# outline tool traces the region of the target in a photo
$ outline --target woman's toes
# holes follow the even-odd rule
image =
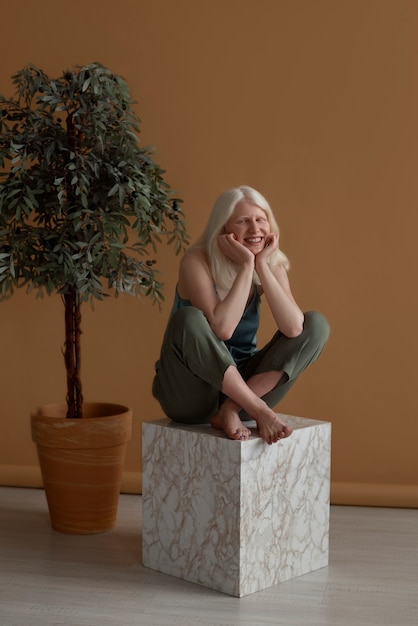
[[[237,431],[238,437],[241,440],[246,440],[250,438],[251,433],[252,432],[247,429],[241,430],[241,429]]]
[[[291,430],[293,429],[286,425],[283,428],[282,433],[284,434],[281,436],[286,437],[287,437],[291,435],[293,431]]]

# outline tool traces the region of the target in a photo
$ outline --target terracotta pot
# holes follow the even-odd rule
[[[52,526],[57,531],[72,534],[88,534],[104,532],[111,529],[115,524],[123,469],[127,445],[131,437],[132,427],[132,410],[120,405],[101,403],[84,403],[84,417],[80,419],[69,419],[65,418],[67,407],[63,404],[50,404],[39,407],[31,416],[32,439],[37,446],[38,455]]]

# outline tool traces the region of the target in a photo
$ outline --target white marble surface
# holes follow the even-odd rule
[[[331,427],[329,423],[290,416],[281,417],[295,429],[291,437],[269,447],[258,437],[253,422],[253,437],[247,441],[233,441],[208,426],[183,426],[164,420],[143,424],[143,564],[148,567],[237,597],[241,597],[328,565],[330,462],[330,441]]]

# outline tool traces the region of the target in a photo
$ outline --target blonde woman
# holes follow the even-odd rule
[[[289,267],[288,259],[279,247],[279,229],[267,200],[258,191],[246,186],[226,190],[215,202],[206,227],[198,241],[188,249],[181,261],[174,303],[164,338],[153,384],[153,392],[166,415],[174,421],[184,423],[210,423],[214,428],[221,429],[230,439],[247,440],[251,434],[244,421],[255,420],[260,436],[268,445],[290,435],[292,431],[273,410],[305,369],[318,358],[329,335],[329,326],[322,314],[312,311],[304,314],[296,303],[290,288],[287,271]],[[277,331],[267,345],[258,350],[255,337],[259,326],[259,307],[261,296],[266,300],[277,326]]]

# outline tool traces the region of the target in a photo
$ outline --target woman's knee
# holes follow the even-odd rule
[[[171,325],[179,325],[182,327],[193,326],[197,324],[201,324],[207,321],[202,311],[192,306],[188,306],[180,309],[173,315],[170,321]]]
[[[304,330],[309,336],[314,343],[318,345],[324,345],[328,339],[330,332],[330,327],[328,322],[325,316],[321,313],[317,311],[309,311],[305,313]]]
[[[200,333],[208,327],[208,322],[201,310],[191,306],[187,306],[177,311],[170,320],[168,326],[170,335],[177,336],[179,332],[181,336],[185,333],[190,334]]]

